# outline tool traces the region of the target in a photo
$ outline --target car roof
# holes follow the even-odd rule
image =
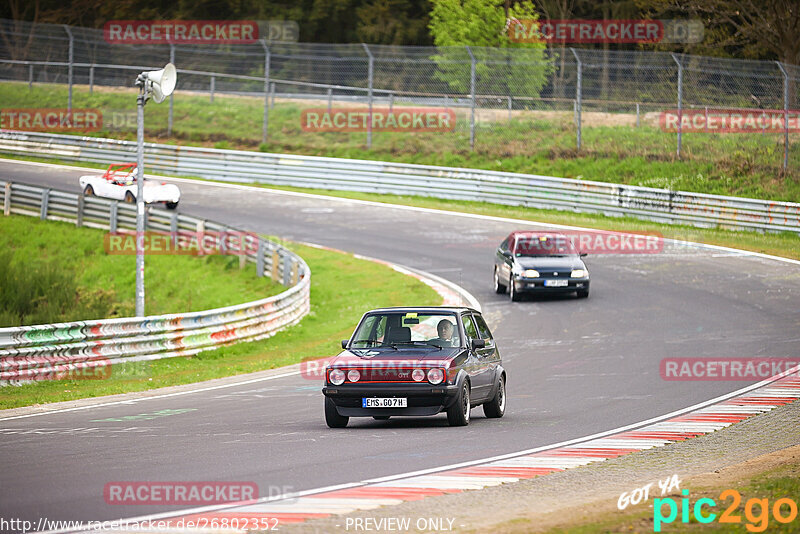
[[[513,231],[509,237],[529,237],[552,236],[562,236],[566,237],[562,232],[558,231]]]
[[[477,313],[482,313],[473,308],[464,306],[424,306],[422,307],[391,307],[379,308],[371,310],[366,313],[385,312],[433,312],[458,313],[467,311]]]

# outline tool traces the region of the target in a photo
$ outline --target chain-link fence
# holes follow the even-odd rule
[[[0,22],[0,80],[37,84],[67,84],[67,107],[73,107],[73,88],[92,93],[100,87],[131,87],[138,71],[159,69],[169,60],[178,66],[178,91],[207,93],[212,104],[216,95],[258,98],[258,117],[246,116],[255,126],[240,137],[314,149],[336,146],[378,148],[400,142],[420,145],[435,143],[440,152],[486,152],[502,155],[521,155],[532,133],[553,130],[552,135],[570,136],[573,153],[590,148],[602,152],[606,142],[621,142],[604,127],[627,127],[640,133],[623,136],[651,144],[661,157],[681,157],[687,140],[699,130],[685,131],[684,114],[702,109],[707,119],[721,109],[755,113],[764,110],[782,114],[783,127],[754,130],[770,140],[776,167],[796,165],[798,150],[792,151],[791,137],[796,136],[800,95],[800,67],[776,62],[726,59],[653,52],[556,47],[541,49],[462,47],[424,47],[345,44],[274,43],[265,41],[243,45],[127,45],[106,43],[102,30],[6,20]],[[452,109],[456,118],[453,130],[433,138],[423,133],[377,130],[372,122],[359,131],[318,131],[301,128],[302,110],[309,108],[401,109],[410,105]],[[163,130],[170,135],[181,127],[173,120],[174,100],[171,96]],[[672,131],[663,127],[665,111],[677,114],[678,120]],[[699,141],[693,153],[702,153],[706,145]],[[702,135],[716,135],[706,127]]]

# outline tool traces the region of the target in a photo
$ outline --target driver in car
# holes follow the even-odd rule
[[[453,337],[454,331],[454,324],[450,321],[446,319],[442,319],[437,325],[438,337],[428,341],[429,344],[441,347],[451,347],[455,346],[456,341]]]

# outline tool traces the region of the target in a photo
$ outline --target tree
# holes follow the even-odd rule
[[[448,84],[450,88],[461,93],[470,93],[470,80],[471,60],[465,46],[469,46],[476,59],[476,85],[482,94],[538,96],[552,71],[552,65],[545,55],[545,44],[540,42],[526,43],[512,42],[508,37],[507,28],[512,19],[534,21],[539,19],[531,0],[523,0],[513,4],[497,5],[489,0],[434,0],[429,26],[435,45],[441,48],[433,58],[437,65],[436,77]]]

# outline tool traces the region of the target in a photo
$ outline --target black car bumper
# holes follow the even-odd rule
[[[353,417],[388,416],[422,416],[435,415],[449,408],[455,400],[459,392],[459,386],[450,384],[431,385],[427,384],[383,384],[357,385],[347,384],[340,386],[327,386],[322,389],[323,394],[333,401],[339,415]],[[407,399],[407,408],[362,408],[362,399],[366,397],[403,397]]]
[[[517,279],[514,281],[515,287],[515,291],[519,293],[561,293],[581,291],[589,289],[590,281],[587,279],[569,279],[566,286],[553,287],[544,285],[547,279]]]

